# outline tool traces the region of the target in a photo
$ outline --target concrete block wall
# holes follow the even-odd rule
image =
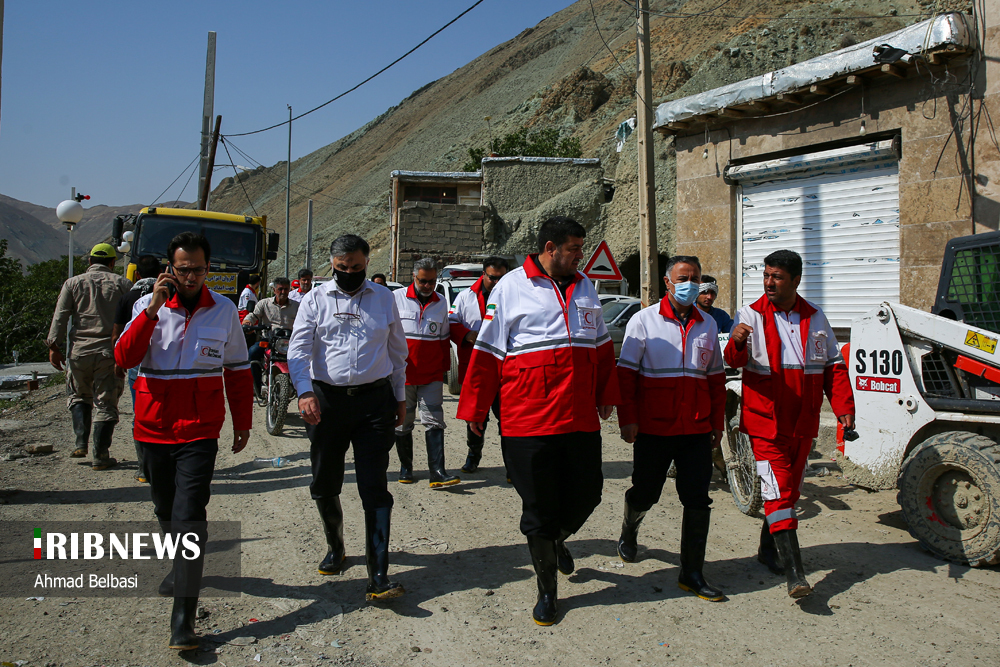
[[[404,283],[410,282],[413,262],[424,257],[433,257],[440,266],[471,261],[473,255],[483,253],[483,222],[485,217],[484,208],[479,206],[420,202],[405,202],[400,205],[399,214],[397,269],[397,279]]]

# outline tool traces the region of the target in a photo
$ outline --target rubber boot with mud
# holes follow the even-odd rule
[[[636,560],[638,547],[637,544],[637,535],[638,529],[646,513],[645,511],[638,511],[631,506],[626,497],[625,504],[624,517],[621,535],[618,542],[617,549],[620,558],[623,562],[632,563]]]
[[[138,441],[134,441],[137,463],[137,469],[133,479],[140,483],[148,483],[148,473],[146,470],[144,451]]]
[[[173,564],[170,570],[161,582],[158,588],[158,595],[162,597],[173,597],[174,587],[174,573]],[[158,522],[164,537],[168,536],[171,532],[170,527],[170,522],[160,520]]]
[[[93,443],[94,447],[92,469],[96,471],[104,470],[117,465],[117,459],[110,457],[109,452],[115,427],[117,423],[116,421],[96,421],[93,426]]]
[[[460,482],[460,477],[448,474],[445,468],[444,437],[444,429],[432,429],[425,431],[425,437],[429,471],[429,484],[431,488],[438,488],[453,485]]]
[[[334,497],[316,499],[316,503],[323,524],[328,546],[328,553],[318,567],[318,573],[322,575],[334,575],[341,574],[346,555],[343,531],[343,511],[339,495]]]
[[[400,461],[400,470],[398,479],[399,483],[408,484],[414,483],[413,471],[413,439],[412,432],[404,434],[397,434],[395,444],[398,457]]]
[[[797,537],[796,529],[790,529],[776,532],[772,534],[784,567],[787,585],[788,595],[793,598],[800,598],[812,594],[812,589],[806,580]]]
[[[784,569],[781,563],[774,539],[770,532],[769,525],[766,519],[763,521],[757,557],[758,562],[764,565],[774,574],[779,576],[784,574]]]
[[[693,509],[685,508],[683,512],[680,561],[681,565],[678,583],[679,588],[692,593],[702,599],[714,602],[725,601],[725,594],[707,583],[703,575],[704,562],[710,523],[711,510],[707,508],[703,509]]]
[[[199,597],[175,597],[170,622],[171,636],[168,648],[182,651],[198,649],[199,645],[199,640],[194,627]]]
[[[559,538],[556,541],[557,563],[558,569],[563,575],[570,576],[575,570],[575,564],[571,553],[565,545],[565,540],[573,534],[569,531],[561,529]]]
[[[71,454],[71,458],[85,458],[88,453],[88,445],[90,437],[92,421],[92,406],[85,403],[75,403],[70,408],[73,428],[75,436],[75,447]]]
[[[478,469],[482,457],[482,453],[484,445],[484,436],[475,434],[467,423],[467,441],[468,453],[466,463],[462,466],[461,471],[465,473],[475,473]]]
[[[532,612],[532,617],[535,623],[541,626],[552,626],[556,621],[558,612],[557,597],[557,583],[558,555],[555,541],[539,536],[527,536],[528,544],[533,566],[535,571],[538,590],[538,598]]]
[[[366,539],[366,562],[368,577],[366,600],[385,600],[398,597],[405,593],[405,589],[399,583],[390,581],[387,575],[389,560],[389,547],[391,516],[391,508],[380,508],[373,511],[365,511]]]

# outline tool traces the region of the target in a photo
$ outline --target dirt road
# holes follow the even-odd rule
[[[997,569],[972,569],[940,562],[922,551],[907,533],[892,492],[868,494],[835,476],[807,478],[801,503],[803,559],[817,593],[797,603],[787,598],[783,583],[754,560],[760,522],[737,512],[723,483],[713,483],[714,513],[705,574],[730,597],[725,603],[707,603],[676,588],[681,508],[669,483],[658,506],[649,513],[640,532],[640,562],[624,565],[614,551],[631,470],[630,450],[609,423],[605,428],[604,500],[582,531],[568,543],[576,559],[576,574],[560,578],[561,622],[547,629],[531,622],[535,586],[525,543],[517,528],[520,501],[504,479],[495,429],[489,432],[483,469],[449,490],[430,490],[426,483],[426,458],[419,446],[415,461],[420,483],[390,486],[394,496],[392,575],[407,587],[406,596],[386,605],[364,603],[363,518],[350,463],[343,498],[349,570],[339,577],[319,577],[315,567],[326,551],[317,512],[308,496],[308,453],[301,422],[292,416],[282,437],[267,436],[260,412],[247,451],[234,456],[222,442],[208,518],[242,521],[243,597],[203,600],[202,650],[183,654],[167,650],[169,601],[162,599],[48,598],[40,602],[6,598],[0,606],[0,661],[26,665],[296,665],[300,664],[601,665],[874,665],[1000,665],[1000,627],[996,622],[1000,585]],[[134,456],[127,428],[116,434],[112,453],[128,463],[101,474],[68,457],[72,433],[59,388],[32,393],[29,406],[0,414],[0,446],[6,454],[31,441],[53,442],[57,454],[0,462],[0,488],[0,518],[4,520],[152,520],[148,488],[133,481]],[[453,471],[464,461],[464,428],[453,420],[447,434],[448,464]],[[288,456],[291,466],[272,470],[252,467],[253,456]],[[122,402],[123,421],[132,417],[127,393]],[[445,413],[453,419],[457,402],[448,397]]]

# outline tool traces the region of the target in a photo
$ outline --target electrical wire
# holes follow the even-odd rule
[[[234,174],[234,179],[239,182],[246,198],[253,211],[255,216],[259,216],[248,194],[240,176],[236,169],[235,165],[229,152],[228,146],[225,138],[220,136],[219,138],[223,145],[230,160],[230,164],[233,168]]]
[[[182,171],[148,206],[152,206],[160,200],[166,193],[191,167],[200,157],[201,153],[200,152],[195,157]]]
[[[192,169],[190,174],[184,186],[179,194],[175,200],[175,202],[182,201],[182,197],[197,170],[196,169]],[[198,198],[200,201],[200,191],[198,194]]]
[[[599,25],[598,19],[594,5],[593,0],[589,0],[592,15],[598,35],[606,49],[618,65],[626,79],[631,78],[617,57],[613,50],[605,39]],[[636,97],[651,113],[656,113],[651,106],[642,96],[635,85],[631,87],[635,93]]]
[[[359,83],[324,103],[288,120],[260,129],[248,132],[230,134],[225,136],[246,136],[260,133],[283,126],[312,113],[340,99],[374,79],[394,66],[413,53],[439,34],[470,12],[486,0],[477,0],[473,4],[443,26],[434,32],[411,49],[381,69]]]

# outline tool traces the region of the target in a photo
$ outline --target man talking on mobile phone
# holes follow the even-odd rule
[[[252,419],[253,391],[246,345],[235,303],[205,287],[211,253],[209,242],[203,235],[187,232],[175,236],[167,248],[168,273],[159,274],[152,292],[136,301],[132,317],[115,346],[115,361],[123,368],[137,367],[134,438],[143,449],[155,513],[165,533],[197,533],[203,546],[207,537],[206,512],[224,415],[223,387],[229,404],[234,428],[233,453],[241,452],[247,444]],[[199,647],[194,625],[204,562],[203,557],[195,560],[176,559],[173,570],[160,585],[160,595],[174,597],[169,648],[185,651]]]

